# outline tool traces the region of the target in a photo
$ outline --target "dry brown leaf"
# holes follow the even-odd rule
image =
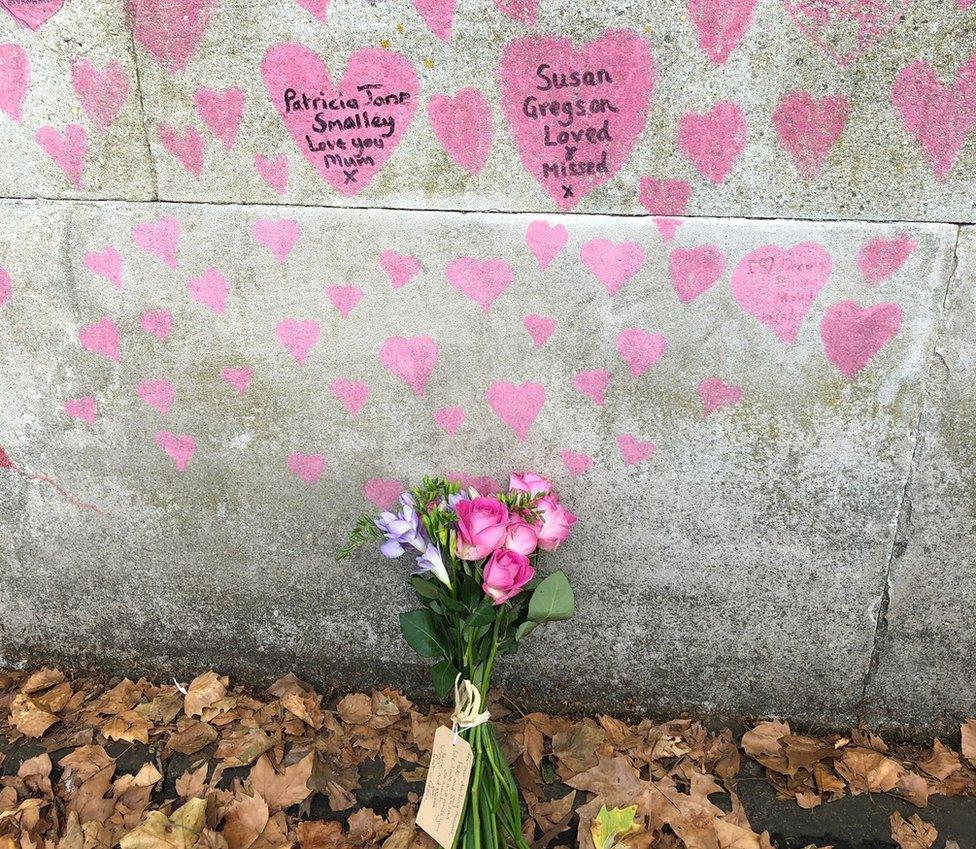
[[[961,738],[961,748],[962,756],[976,767],[976,719],[968,719],[961,724],[960,732]]]
[[[216,740],[218,733],[216,729],[208,723],[194,720],[190,720],[185,723],[181,721],[180,730],[173,734],[167,742],[167,749],[189,755],[194,754]]]
[[[78,748],[61,758],[59,762],[60,766],[65,769],[67,774],[76,776],[80,782],[86,781],[102,769],[115,764],[115,760],[109,756],[101,745],[87,745]]]
[[[148,745],[150,723],[146,717],[134,710],[129,710],[118,714],[109,720],[102,728],[103,735],[110,740],[120,740],[128,742],[140,742]]]
[[[222,834],[227,842],[229,849],[246,849],[256,842],[269,823],[269,812],[268,805],[260,795],[239,794],[227,813]]]
[[[239,734],[221,740],[216,751],[215,758],[222,762],[222,766],[227,767],[245,766],[250,764],[274,746],[274,741],[262,729],[245,729]]]
[[[249,777],[251,789],[258,793],[266,802],[270,811],[283,810],[305,800],[312,792],[308,786],[308,780],[312,773],[314,753],[310,752],[304,758],[284,769],[283,773],[277,773],[266,755],[262,756],[252,768]]]
[[[346,695],[336,706],[336,711],[344,723],[355,725],[365,725],[372,716],[372,702],[369,696],[359,693]]]
[[[937,738],[933,744],[932,753],[924,760],[919,762],[918,766],[929,775],[940,780],[944,780],[959,770],[962,766],[958,753],[945,747]]]
[[[890,815],[891,838],[903,849],[929,849],[935,841],[938,835],[937,830],[930,824],[921,819],[918,814],[912,814],[907,820],[897,810]]]
[[[865,792],[887,792],[897,787],[904,769],[897,762],[876,750],[858,747],[844,749],[843,757],[836,764],[836,770],[847,782],[853,795]]]
[[[194,771],[187,770],[175,781],[175,790],[180,798],[187,799],[194,797],[204,797],[206,792],[209,764],[205,761]]]
[[[191,799],[168,817],[160,811],[152,811],[146,816],[146,820],[120,839],[121,849],[192,849],[197,843],[205,824],[207,803],[202,799]]]
[[[212,670],[195,678],[187,688],[187,693],[184,699],[184,712],[189,717],[201,717],[205,709],[210,707],[225,697],[227,690],[227,680],[219,677]]]
[[[918,807],[925,807],[928,803],[930,792],[929,782],[921,775],[910,771],[905,771],[900,777],[896,792],[901,796]]]
[[[41,691],[65,681],[65,675],[59,670],[48,668],[43,668],[30,675],[21,688],[21,693],[30,694]]]
[[[776,720],[772,720],[759,723],[743,735],[741,745],[746,754],[755,759],[777,755],[781,753],[780,739],[785,736],[791,734],[789,724]]]
[[[71,797],[66,807],[70,811],[76,812],[82,825],[90,821],[104,824],[111,815],[114,809],[114,800],[104,798],[111,784],[115,769],[114,761],[109,765],[101,768],[85,781]]]
[[[714,819],[714,832],[718,849],[761,849],[760,836],[750,829],[743,828],[728,822],[723,819]]]
[[[296,829],[296,833],[301,849],[333,849],[340,845],[344,835],[341,823],[333,821],[304,821],[299,823]]]
[[[39,738],[54,724],[60,721],[59,717],[36,705],[31,698],[23,693],[19,693],[13,700],[10,706],[10,717],[13,724],[21,733],[28,737]]]
[[[605,731],[590,720],[584,720],[572,725],[567,731],[557,733],[552,740],[552,752],[561,765],[560,774],[565,777],[577,774],[597,765],[597,749],[605,740]]]

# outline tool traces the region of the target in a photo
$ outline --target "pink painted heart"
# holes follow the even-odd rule
[[[103,317],[99,321],[82,327],[79,331],[79,339],[82,347],[91,352],[109,359],[117,363],[121,361],[118,325],[108,317]]]
[[[320,454],[306,454],[294,452],[288,456],[286,461],[288,469],[295,475],[311,485],[315,485],[325,470],[326,464],[324,456]]]
[[[336,378],[330,382],[330,392],[345,408],[354,419],[366,404],[370,394],[370,387],[362,380],[351,381],[343,378]]]
[[[728,101],[720,101],[704,114],[689,112],[681,116],[678,123],[677,140],[678,146],[692,164],[706,179],[717,185],[722,184],[745,149],[747,134],[747,122],[740,104]]]
[[[419,84],[414,68],[405,57],[391,50],[364,47],[351,55],[339,84],[335,85],[323,61],[316,53],[298,43],[283,43],[268,49],[261,64],[263,78],[273,105],[293,139],[314,170],[341,195],[352,196],[365,189],[398,145],[409,127],[416,109]]]
[[[639,182],[638,199],[651,216],[655,216],[655,223],[664,240],[671,241],[681,223],[680,219],[667,216],[680,216],[686,213],[692,190],[689,181],[682,179],[659,179],[644,175]]]
[[[628,241],[616,243],[604,238],[598,238],[585,243],[581,248],[580,254],[582,263],[604,286],[611,297],[616,295],[622,287],[634,277],[645,262],[646,256],[644,249],[636,243]]]
[[[850,111],[850,101],[845,95],[839,94],[816,99],[807,91],[792,91],[780,100],[772,115],[772,120],[781,145],[793,161],[802,179],[807,182],[813,179],[823,166],[842,133]]]
[[[605,393],[611,379],[610,371],[599,369],[579,372],[574,378],[573,383],[574,388],[592,401],[595,405],[602,406],[605,402]]]
[[[223,367],[220,372],[221,380],[240,394],[245,394],[248,390],[252,379],[253,373],[251,368],[246,366],[237,368],[233,367]]]
[[[127,7],[131,22],[133,35],[143,48],[169,72],[175,74],[185,69],[209,28],[211,16],[218,6],[220,0],[127,0]]]
[[[196,442],[192,436],[185,434],[178,435],[166,430],[157,432],[156,439],[156,445],[172,459],[178,472],[183,473],[196,451]]]
[[[291,318],[283,318],[276,327],[276,336],[279,342],[299,365],[304,365],[311,350],[318,341],[320,333],[320,326],[316,321]]]
[[[279,264],[283,264],[295,246],[301,234],[300,225],[294,219],[286,219],[282,220],[258,220],[254,222],[251,229],[252,235],[257,243],[267,248],[277,260]]]
[[[72,85],[84,112],[101,133],[105,134],[130,96],[132,88],[130,80],[120,63],[114,60],[109,62],[101,71],[88,60],[77,57],[71,60],[71,77]]]
[[[551,225],[546,221],[538,220],[530,223],[527,228],[525,236],[526,243],[536,259],[540,270],[546,270],[568,241],[568,233],[565,226],[561,224]]]
[[[175,270],[178,266],[177,256],[180,234],[180,225],[177,220],[169,217],[164,217],[155,222],[143,222],[138,224],[133,228],[132,235],[134,243],[143,251],[156,257],[167,266]]]
[[[307,11],[323,25],[327,23],[327,13],[330,0],[296,0],[298,5]]]
[[[491,408],[502,422],[511,429],[519,441],[524,441],[531,427],[536,420],[546,400],[546,392],[541,383],[526,381],[519,385],[506,381],[499,381],[492,384],[486,391],[486,398]]]
[[[575,477],[585,473],[593,466],[593,458],[589,455],[578,453],[567,449],[560,452],[560,455],[567,470],[571,476]]]
[[[454,436],[467,417],[466,411],[461,406],[454,406],[437,409],[433,412],[433,421],[446,433],[450,436]]]
[[[470,298],[481,306],[486,314],[499,296],[506,291],[514,279],[514,268],[502,259],[479,260],[472,257],[464,256],[451,261],[446,265],[445,274],[450,285],[458,292]]]
[[[493,0],[496,9],[506,16],[515,21],[523,24],[530,28],[535,26],[538,4],[539,0]]]
[[[271,159],[260,153],[255,155],[253,161],[255,169],[264,182],[278,194],[282,195],[286,193],[289,177],[290,168],[288,160],[284,154],[280,154]]]
[[[963,11],[967,11],[973,7],[976,0],[956,0],[956,4],[958,9]]]
[[[628,367],[632,377],[637,378],[658,362],[667,350],[667,344],[665,336],[659,333],[650,333],[638,328],[628,328],[621,331],[617,336],[616,343],[617,350],[624,362]]]
[[[0,111],[16,122],[21,121],[23,104],[30,85],[31,73],[30,61],[26,52],[19,44],[0,44]]]
[[[175,391],[172,383],[165,379],[146,379],[138,382],[136,386],[136,393],[141,400],[149,406],[163,414],[167,414],[170,410],[175,399]]]
[[[165,123],[157,126],[157,134],[163,146],[184,169],[194,177],[199,178],[202,172],[206,149],[206,143],[201,132],[192,126],[187,126],[181,129]]]
[[[140,319],[140,325],[145,332],[158,338],[163,339],[167,338],[171,331],[173,323],[172,314],[167,310],[156,310],[154,311],[147,311],[143,313]]]
[[[727,383],[716,377],[710,377],[699,382],[697,389],[703,408],[703,417],[707,417],[718,409],[736,404],[741,400],[743,393],[741,387]]]
[[[853,379],[899,330],[903,314],[900,305],[893,303],[882,303],[861,309],[854,301],[845,301],[833,305],[826,311],[820,325],[820,332],[827,359],[848,379]]]
[[[209,268],[201,276],[189,279],[187,283],[187,291],[192,299],[208,307],[217,314],[225,314],[230,287],[228,282],[218,269]]]
[[[919,60],[903,69],[896,76],[892,91],[892,104],[909,134],[919,145],[932,167],[936,181],[941,183],[947,180],[960,152],[976,125],[976,49],[959,69],[951,86],[944,84],[935,69],[923,60]]]
[[[201,86],[195,92],[193,98],[197,114],[216,139],[230,152],[236,141],[245,106],[245,93],[241,88],[233,87],[220,91]]]
[[[71,123],[60,133],[49,125],[42,126],[35,133],[36,142],[74,187],[80,191],[83,187],[82,176],[88,149],[87,133],[81,125]]]
[[[536,314],[530,314],[523,319],[523,323],[526,329],[532,338],[534,346],[538,349],[542,347],[548,341],[555,329],[556,325],[556,319]]]
[[[727,60],[731,52],[739,45],[750,26],[756,0],[688,0],[687,4],[688,14],[695,30],[699,46],[714,66],[721,65]]]
[[[452,97],[441,94],[432,95],[428,103],[428,117],[434,134],[452,160],[463,170],[473,175],[479,173],[483,168],[491,151],[494,130],[490,108],[484,95],[479,89],[468,87],[460,90]]]
[[[675,248],[669,255],[668,262],[671,281],[681,303],[689,303],[714,285],[722,275],[726,264],[726,258],[722,252],[713,245],[703,245],[692,248]]]
[[[916,244],[905,232],[890,240],[880,236],[874,237],[863,244],[859,251],[857,261],[858,268],[870,284],[877,284],[891,277],[905,262],[916,248]]]
[[[84,261],[86,268],[94,274],[104,279],[120,290],[123,288],[122,279],[122,257],[119,251],[113,246],[109,245],[100,251],[91,251],[85,254]]]
[[[649,43],[630,30],[612,30],[577,49],[567,38],[531,36],[511,42],[503,52],[498,70],[502,111],[516,143],[522,165],[561,209],[571,209],[588,193],[610,180],[626,162],[644,130],[657,75]],[[567,126],[564,107],[573,113]]]
[[[67,416],[83,421],[89,425],[93,425],[96,417],[96,403],[94,397],[90,396],[86,396],[76,399],[69,399],[64,402],[63,409]]]
[[[412,0],[413,5],[430,31],[442,41],[446,43],[450,40],[453,20],[458,0]]]
[[[656,445],[652,442],[639,440],[633,436],[628,434],[620,434],[617,441],[620,453],[625,464],[630,465],[636,465],[652,457],[656,450]]]
[[[17,22],[33,30],[37,30],[41,26],[52,16],[62,8],[64,0],[0,0],[0,7],[4,8]]]
[[[326,294],[329,300],[338,311],[343,319],[346,319],[363,297],[363,292],[359,287],[350,285],[351,286],[330,286],[326,288]]]
[[[362,490],[364,498],[372,503],[381,511],[389,511],[395,506],[404,490],[403,485],[398,481],[379,478],[372,478],[364,483]]]
[[[12,281],[10,275],[4,268],[0,267],[0,307],[4,306],[10,302],[12,298]]]
[[[381,252],[379,258],[380,264],[389,277],[392,286],[396,291],[411,281],[421,270],[421,262],[415,257],[401,254],[396,251],[387,249]]]
[[[746,254],[733,271],[731,285],[733,296],[742,308],[772,330],[779,339],[788,343],[795,341],[802,323],[818,294],[828,280],[833,268],[833,261],[829,253],[820,245],[804,241],[787,250],[775,245],[762,246]]]
[[[842,67],[848,67],[870,46],[885,37],[902,18],[911,0],[875,0],[869,3],[813,3],[808,0],[783,0],[786,10],[795,23],[811,42]]]
[[[483,476],[473,475],[469,473],[456,471],[448,471],[444,473],[444,478],[450,482],[459,482],[464,489],[473,488],[481,495],[489,495],[500,492],[501,486],[498,481],[489,476]]]
[[[381,346],[379,356],[381,364],[392,374],[405,382],[413,391],[417,397],[423,397],[429,379],[437,363],[438,357],[438,346],[433,339],[425,335],[413,337],[390,337]]]

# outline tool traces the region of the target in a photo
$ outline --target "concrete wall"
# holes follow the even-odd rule
[[[0,656],[8,663],[44,656],[97,665],[179,671],[209,665],[269,677],[290,667],[313,679],[418,686],[423,676],[397,637],[394,612],[407,601],[398,566],[365,553],[339,568],[332,557],[355,515],[428,470],[500,477],[524,465],[551,475],[582,520],[575,538],[553,559],[570,572],[581,601],[577,619],[538,638],[507,683],[535,699],[782,714],[819,720],[927,723],[973,712],[976,692],[963,660],[976,641],[965,612],[973,597],[976,235],[976,149],[976,18],[965,2],[891,0],[857,21],[834,9],[819,25],[793,1],[620,5],[585,13],[562,0],[451,2],[176,0],[0,2],[0,555]],[[352,148],[362,131],[309,132],[314,113],[282,110],[288,88],[319,96],[344,74],[342,97],[362,84],[397,101],[367,105],[389,133],[374,161],[325,167],[322,152],[302,154],[306,133]],[[594,71],[597,116],[575,116],[570,130],[593,124],[592,142],[549,147],[559,122],[525,115],[525,98],[539,96],[539,67]],[[608,165],[605,175],[543,178],[550,153]],[[426,380],[416,379],[417,360],[434,363]]]

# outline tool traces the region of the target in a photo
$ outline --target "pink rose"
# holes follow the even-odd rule
[[[578,521],[577,517],[560,505],[555,496],[547,495],[537,502],[536,507],[539,512],[539,520],[536,526],[538,537],[538,546],[543,550],[552,551],[568,538],[573,525]]]
[[[507,550],[514,551],[526,556],[530,555],[536,550],[538,542],[538,535],[536,529],[519,517],[513,517],[507,526],[506,537],[503,547]]]
[[[495,605],[501,604],[518,594],[521,590],[534,576],[535,572],[526,556],[515,551],[507,550],[498,550],[491,557],[484,569],[482,588],[487,595],[493,599]]]
[[[551,482],[544,478],[532,472],[526,472],[522,473],[513,473],[510,475],[509,488],[509,492],[526,492],[533,496],[550,494],[552,487]]]
[[[455,509],[458,517],[457,535],[455,545],[455,553],[461,560],[478,560],[486,557],[501,546],[505,542],[509,520],[509,512],[507,506],[492,498],[478,497],[473,499],[458,502]]]

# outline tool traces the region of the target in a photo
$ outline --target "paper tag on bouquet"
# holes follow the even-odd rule
[[[415,823],[442,847],[452,847],[463,813],[473,761],[473,752],[469,744],[447,727],[439,726],[435,733],[429,771]]]

